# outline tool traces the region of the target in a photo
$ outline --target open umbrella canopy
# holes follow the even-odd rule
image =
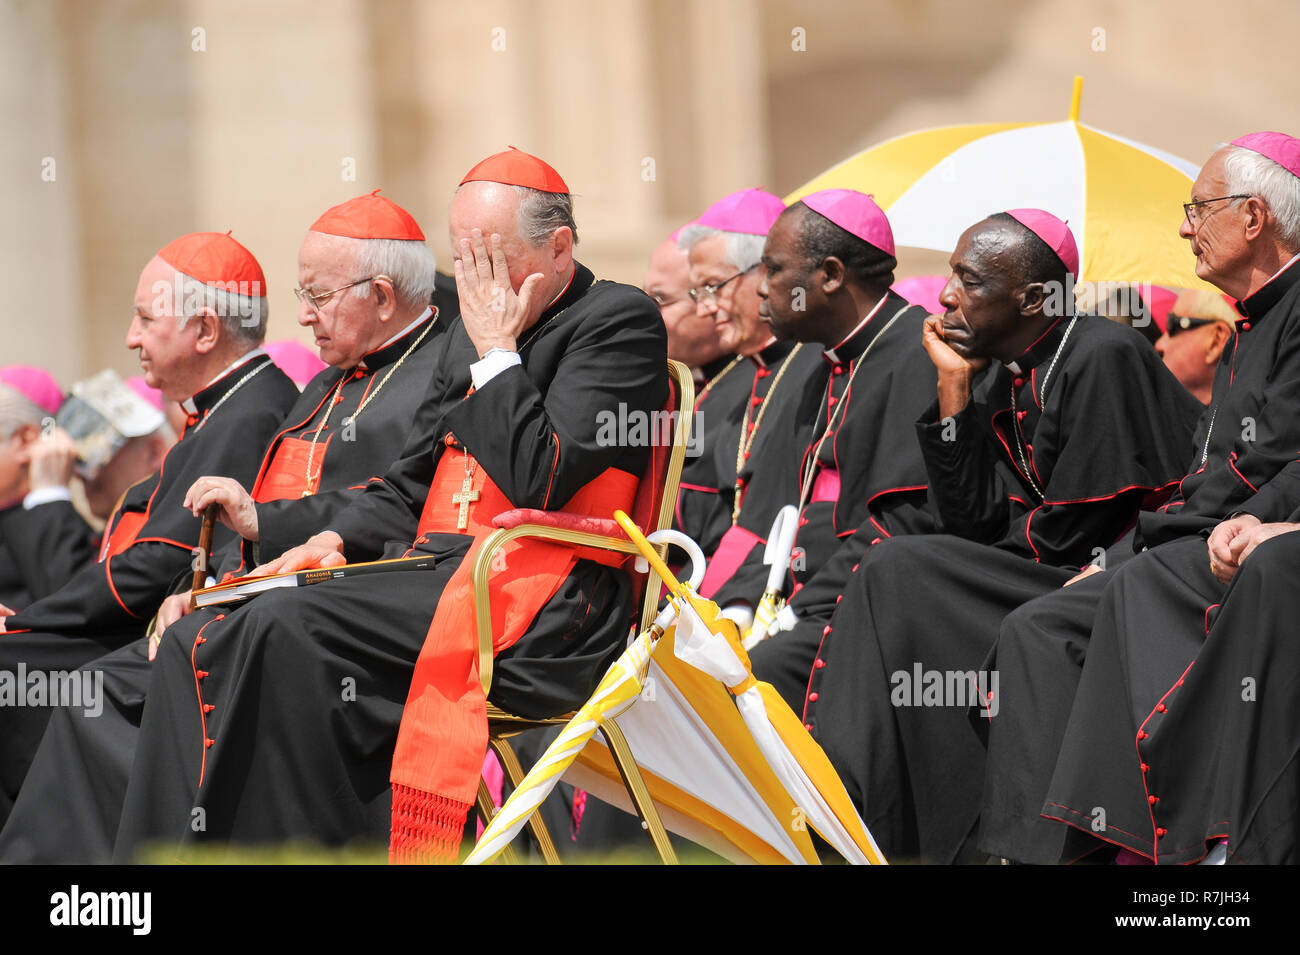
[[[964,229],[992,213],[1014,208],[1039,207],[1069,222],[1081,251],[1081,282],[1146,282],[1185,287],[1208,288],[1194,273],[1194,258],[1177,230],[1198,167],[1172,154],[1078,122],[1082,79],[1077,77],[1070,117],[1062,122],[972,124],[925,130],[891,139],[843,161],[785,197],[788,204],[821,189],[848,188],[871,194],[888,215],[897,245],[951,252]]]

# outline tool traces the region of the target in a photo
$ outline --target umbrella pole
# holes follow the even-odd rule
[[[608,744],[611,754],[642,825],[664,864],[677,865],[678,861],[667,832],[624,735],[614,719],[601,722],[600,729]]]

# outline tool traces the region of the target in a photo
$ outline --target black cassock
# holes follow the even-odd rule
[[[745,357],[725,355],[703,368],[704,382],[698,382],[691,439],[683,467],[679,492],[674,514],[674,527],[694,539],[708,556],[713,552],[730,523],[735,476],[734,445],[729,460],[722,449],[726,436],[737,428],[756,381],[757,366]]]
[[[890,291],[862,325],[833,348],[813,352],[820,360],[805,380],[782,461],[764,464],[755,476],[746,504],[760,504],[768,524],[780,505],[799,505],[803,483],[808,483],[808,499],[802,504],[786,585],[798,624],[757,646],[750,654],[756,676],[772,684],[797,713],[801,712],[813,659],[840,594],[862,556],[874,542],[894,535],[928,531],[934,523],[925,506],[926,471],[910,425],[934,396],[934,371],[920,343],[925,312]],[[725,604],[739,598],[757,604],[770,569],[761,563],[763,547],[755,547],[731,582],[715,597]]]
[[[849,584],[812,667],[805,715],[885,854],[943,863],[971,859],[984,773],[984,744],[969,718],[969,708],[983,704],[983,719],[997,720],[1005,685],[981,676],[1004,614],[1035,596],[1057,588],[1128,529],[1145,498],[1170,487],[1182,472],[1199,406],[1137,333],[1103,318],[1060,319],[1012,368],[995,364],[978,384],[969,406],[949,421],[939,420],[936,401],[915,426],[929,475],[930,499],[944,534],[889,539],[872,548]]]
[[[107,558],[83,567],[61,589],[6,619],[8,633],[0,634],[0,670],[16,673],[19,663],[31,671],[71,671],[140,637],[161,601],[191,573],[201,522],[180,505],[188,488],[203,474],[221,474],[248,484],[256,473],[265,444],[299,394],[295,386],[264,353],[246,361],[194,396],[194,421],[167,454],[158,472],[129,489],[105,532]],[[50,714],[49,706],[0,708],[0,822],[7,816]],[[221,547],[234,537],[222,527],[213,539]],[[133,541],[118,552],[122,537],[137,521]]]
[[[69,500],[54,500],[26,509],[20,504],[0,512],[0,603],[16,610],[53,593],[69,582],[75,573],[95,559],[98,536]]]
[[[1160,861],[1187,861],[1203,854],[1205,841],[1227,836],[1229,863],[1284,865],[1300,864],[1300,646],[1296,639],[1300,608],[1300,534],[1290,532],[1264,542],[1243,562],[1219,607],[1212,611],[1208,636],[1168,702],[1166,712],[1142,758],[1150,767],[1146,777],[1160,780],[1158,823],[1167,833],[1161,840]],[[1163,844],[1194,849],[1175,860],[1167,857]]]
[[[1150,548],[1106,572],[1093,600],[1025,607],[1006,646],[1021,656],[1016,665],[1030,674],[1060,661],[1034,659],[1043,620],[1057,628],[1052,639],[1071,646],[1078,682],[1075,694],[1065,693],[994,729],[1010,735],[1004,753],[1013,754],[1020,739],[1033,735],[1040,750],[1059,740],[1054,770],[1040,765],[1030,788],[1001,793],[990,771],[989,800],[1004,817],[986,822],[985,843],[1031,861],[1070,860],[1109,841],[1160,862],[1190,862],[1203,856],[1213,832],[1194,832],[1168,824],[1188,802],[1208,794],[1180,791],[1168,767],[1198,760],[1198,748],[1165,743],[1193,701],[1180,685],[1205,641],[1209,614],[1226,590],[1211,574],[1205,536],[1223,519],[1246,512],[1266,522],[1286,520],[1300,504],[1300,266],[1295,263],[1240,305],[1243,316],[1217,370],[1212,402],[1199,427],[1193,467],[1173,499],[1158,512],[1141,516],[1136,543]],[[1016,808],[1029,806],[1041,797],[1041,814],[1071,828],[1016,817]]]
[[[637,289],[593,279],[580,265],[570,286],[519,344],[524,366],[506,369],[469,396],[469,366],[478,357],[463,328],[458,328],[402,458],[352,506],[330,521],[353,561],[408,549],[435,557],[433,569],[338,580],[312,588],[269,592],[204,623],[168,632],[157,658],[114,855],[129,860],[143,844],[228,840],[251,842],[300,838],[333,845],[361,837],[385,841],[389,830],[390,764],[411,677],[440,593],[472,541],[467,534],[414,535],[447,434],[452,432],[516,507],[559,508],[577,491],[611,466],[640,476],[650,449],[604,441],[606,414],[649,415],[661,409],[667,394],[665,331],[654,303]],[[583,700],[622,647],[628,631],[631,589],[623,572],[582,560],[521,640],[495,660],[492,699],[518,711],[561,711]],[[433,508],[454,509],[452,502],[433,501]]]
[[[367,355],[356,369],[325,368],[309,382],[267,445],[251,486],[258,503],[259,543],[233,540],[212,559],[214,577],[243,573],[323,529],[329,518],[362,493],[366,484],[400,454],[446,346],[448,328],[459,324],[459,319],[428,319]],[[147,659],[147,638],[140,638],[87,664],[85,672],[102,674],[104,694],[102,711],[88,717],[84,707],[60,707],[54,711],[0,841],[0,860],[28,862],[104,861],[110,857],[152,669]],[[281,488],[291,496],[265,500],[281,478],[294,478],[300,487],[313,486],[310,498],[288,485]],[[191,627],[212,618],[217,611],[205,610],[192,613]]]
[[[815,412],[806,399],[810,390],[823,388],[827,370],[820,346],[779,341],[769,344],[754,360],[753,383],[738,414],[719,438],[716,453],[728,465],[734,481],[726,494],[728,503],[721,546],[705,552],[711,563],[700,593],[724,606],[735,601],[756,604],[764,588],[767,568],[758,559],[777,512],[784,504],[793,503],[791,489],[798,486],[799,453],[807,444]],[[735,493],[739,493],[741,507],[736,511]]]

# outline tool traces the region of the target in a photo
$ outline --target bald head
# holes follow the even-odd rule
[[[533,194],[535,190],[489,181],[471,181],[460,186],[453,197],[449,211],[449,233],[455,258],[460,261],[466,244],[476,241],[476,231],[484,244],[494,233],[500,237],[500,247],[505,257],[512,288],[517,293],[526,278],[533,274],[543,275],[535,299],[543,309],[563,290],[573,272],[574,231],[568,225],[558,225],[549,230],[532,228],[537,223],[529,221],[529,207],[545,203],[544,195],[540,201]]]
[[[967,358],[996,358],[1004,362],[1016,360],[1052,323],[1073,309],[1072,286],[1064,264],[1041,239],[1010,216],[998,214],[973,225],[962,234],[950,259],[952,274],[938,298],[946,310],[943,320],[946,343]]]

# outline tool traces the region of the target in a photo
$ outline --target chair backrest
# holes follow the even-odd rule
[[[649,462],[640,482],[630,517],[647,534],[672,526],[674,506],[677,496],[694,414],[694,378],[685,364],[670,359],[668,363],[669,391],[659,426],[651,428],[651,445]],[[641,629],[649,626],[657,612],[660,588],[654,587],[652,593],[646,593],[646,581],[649,575],[635,575],[633,582],[635,599],[642,600]],[[664,445],[664,422],[672,423],[671,443]]]

